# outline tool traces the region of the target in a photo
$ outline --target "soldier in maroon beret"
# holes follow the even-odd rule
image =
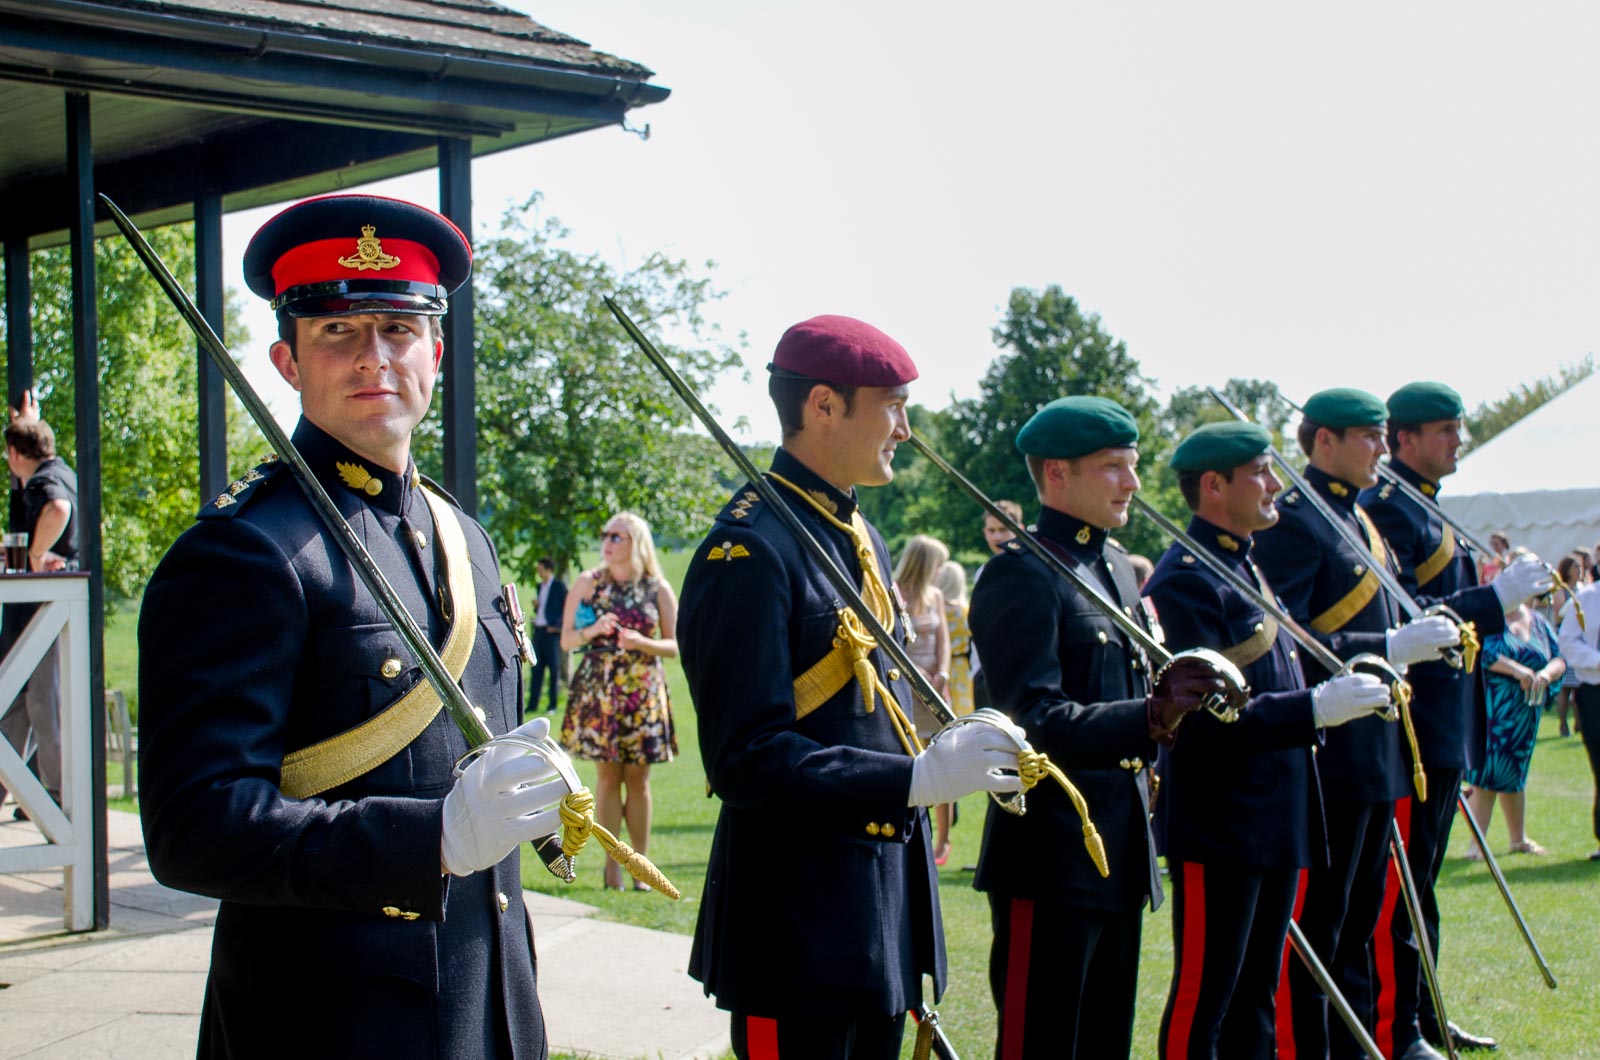
[[[907,718],[912,692],[904,676],[868,636],[785,524],[748,484],[737,490],[698,549],[684,581],[678,633],[684,668],[698,713],[700,746],[711,790],[722,800],[689,970],[731,1015],[734,1051],[740,1058],[815,1057],[897,1059],[907,1011],[921,1002],[922,976],[932,976],[936,994],[945,988],[945,953],[926,807],[979,790],[1015,790],[1016,748],[994,749],[972,740],[979,727],[964,727],[923,751]],[[896,446],[909,437],[905,403],[917,370],[903,347],[876,328],[848,317],[819,316],[788,329],[773,354],[769,387],[784,434],[767,476],[837,566],[856,579],[877,620],[903,643],[905,622],[892,601],[889,551],[858,510],[856,487],[889,483]],[[871,688],[857,680],[856,648],[871,665]]]

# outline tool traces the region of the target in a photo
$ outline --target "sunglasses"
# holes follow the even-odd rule
[[[628,535],[617,532],[602,532],[600,536],[601,542],[620,543],[629,540]]]

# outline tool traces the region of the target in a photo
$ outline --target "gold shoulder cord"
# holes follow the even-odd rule
[[[1422,762],[1411,709],[1411,688],[1408,682],[1403,681],[1393,686],[1394,697],[1411,757],[1413,784],[1420,802],[1426,802],[1428,797],[1425,769]],[[1388,551],[1380,532],[1360,504],[1354,506],[1354,510],[1363,526],[1376,561],[1388,565]],[[1475,625],[1468,623],[1461,627],[1462,642],[1470,659],[1475,659],[1477,648]]]
[[[344,784],[384,764],[416,739],[429,725],[442,708],[441,698],[430,682],[424,680],[376,716],[344,732],[286,754],[281,769],[279,789],[291,798],[306,798]],[[444,564],[444,574],[455,609],[440,655],[452,677],[459,679],[472,652],[478,622],[475,590],[469,553],[461,526],[447,502],[424,490]]]
[[[838,610],[840,625],[835,635],[833,651],[794,681],[798,718],[819,706],[846,684],[849,676],[833,685],[821,699],[815,698],[819,690],[829,685],[820,674],[831,670],[836,676],[842,668],[840,660],[848,655],[868,711],[872,711],[874,690],[885,701],[904,749],[913,756],[922,749],[913,727],[889,689],[883,685],[870,661],[870,653],[878,645],[853,611],[846,607]],[[863,517],[856,510],[849,525],[840,520],[792,482],[771,471],[768,476],[803,499],[831,525],[851,535],[863,575],[863,596],[875,618],[892,630],[894,599],[877,568],[876,555]],[[1069,778],[1042,753],[1027,749],[1019,752],[1019,772],[1025,792],[1049,776],[1063,788],[1081,819],[1085,846],[1101,877],[1110,874],[1104,844],[1089,814],[1088,803]]]
[[[794,681],[797,721],[827,701],[853,677],[860,688],[866,712],[874,711],[874,696],[882,699],[888,710],[895,732],[907,754],[914,756],[923,748],[908,717],[878,675],[870,657],[878,643],[856,613],[847,606],[837,609],[838,623],[831,652]],[[797,485],[772,471],[767,475],[799,497],[833,527],[850,535],[863,578],[862,595],[874,617],[888,630],[894,627],[894,600],[878,569],[876,553],[864,519],[857,508],[848,524],[842,521]]]

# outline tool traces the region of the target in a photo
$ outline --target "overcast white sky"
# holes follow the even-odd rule
[[[1163,390],[1241,375],[1275,379],[1297,401],[1321,386],[1356,385],[1382,395],[1412,378],[1444,378],[1474,404],[1597,349],[1599,64],[1600,8],[1588,4],[1344,3],[1339,5],[1022,2],[981,5],[703,0],[510,0],[542,23],[649,66],[673,96],[630,117],[653,130],[648,143],[613,128],[477,160],[474,211],[480,230],[535,188],[573,233],[572,246],[635,263],[653,250],[717,264],[716,283],[729,293],[711,314],[731,332],[748,332],[751,384],[722,384],[713,395],[727,416],[749,415],[754,439],[776,437],[761,368],[786,325],[823,311],[861,316],[903,341],[923,371],[912,400],[934,407],[973,393],[995,351],[989,334],[1012,287],[1059,284],[1121,339]],[[228,218],[229,282],[242,289],[237,258],[268,210]],[[432,173],[385,185],[385,192],[437,204]],[[252,314],[251,376],[263,378],[270,316]]]

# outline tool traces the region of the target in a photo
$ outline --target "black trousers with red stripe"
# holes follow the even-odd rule
[[[735,1012],[730,1020],[733,1051],[738,1060],[899,1060],[906,1014],[890,1017],[871,1015],[856,1017],[816,1017],[773,1019]]]
[[[1383,900],[1389,826],[1393,816],[1393,802],[1359,802],[1328,800],[1324,806],[1330,857],[1330,867],[1310,869],[1298,923],[1312,948],[1328,970],[1337,987],[1369,1030],[1373,1024],[1373,996],[1370,948]],[[1298,957],[1289,962],[1289,1021],[1279,1020],[1279,1057],[1343,1060],[1364,1060],[1365,1055]]]
[[[1143,907],[1124,913],[1091,910],[1051,901],[1014,898],[990,893],[989,897],[994,935],[990,963],[990,983],[999,1014],[996,1060],[1114,1060],[1131,1054]]]
[[[1420,954],[1408,916],[1397,871],[1391,864],[1378,929],[1374,938],[1374,965],[1377,987],[1375,1041],[1387,1056],[1399,1053],[1420,1037],[1425,1026],[1435,1031],[1430,1038],[1438,1038],[1434,1006],[1421,969]],[[1435,956],[1439,960],[1439,915],[1435,887],[1447,851],[1450,833],[1460,805],[1457,800],[1462,770],[1425,768],[1429,801],[1422,803],[1409,796],[1397,802],[1395,816],[1407,849],[1407,858],[1417,891],[1427,935]]]
[[[1275,1001],[1288,923],[1296,898],[1299,869],[1258,869],[1229,865],[1169,861],[1173,894],[1174,974],[1161,1026],[1159,1056],[1163,1060],[1272,1060],[1277,1054],[1275,1038]]]

